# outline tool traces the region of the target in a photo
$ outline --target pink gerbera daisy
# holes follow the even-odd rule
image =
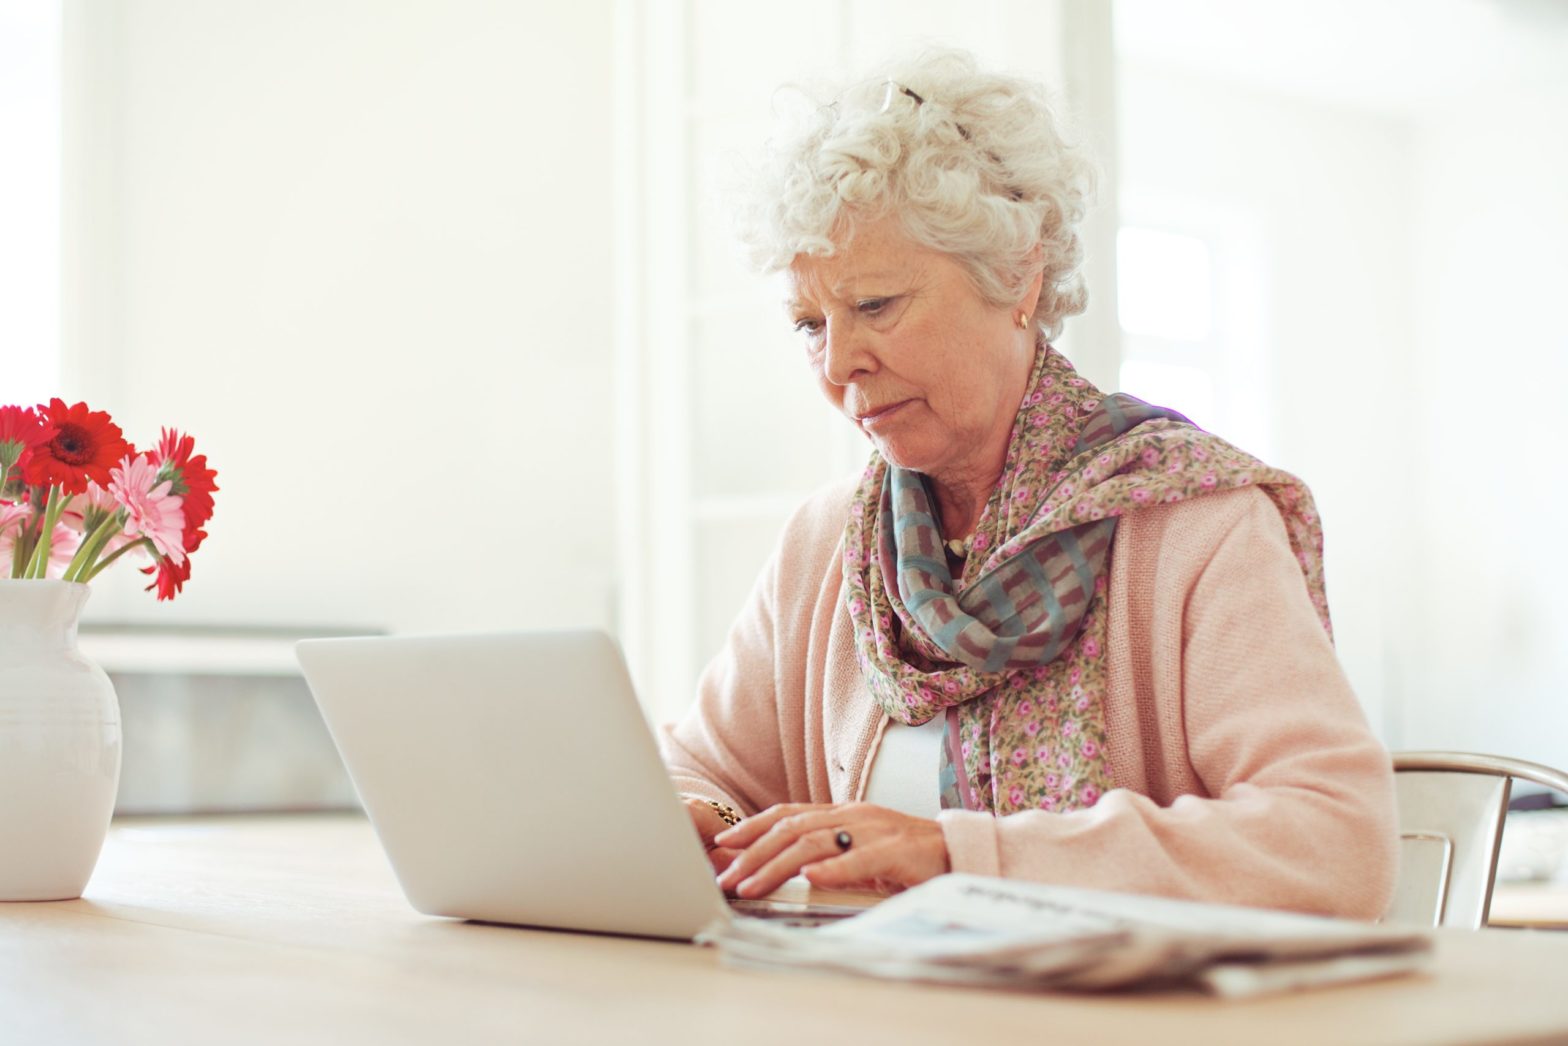
[[[0,535],[4,535],[12,528],[31,516],[31,511],[26,504],[0,500]]]
[[[68,499],[60,518],[75,530],[90,531],[100,522],[120,509],[121,505],[106,489],[93,482],[89,482],[84,493]]]
[[[58,578],[62,577],[66,568],[70,563],[79,547],[82,535],[62,522],[57,523],[52,533],[49,554],[49,563],[46,569],[46,577]]]
[[[73,500],[73,505],[86,510],[95,510],[101,512],[114,511],[120,507],[113,494],[104,488],[95,483],[89,483],[84,493]]]
[[[124,532],[130,538],[146,537],[159,554],[177,564],[183,562],[185,555],[182,539],[184,520],[181,497],[171,493],[172,480],[158,481],[158,469],[145,453],[122,460],[121,465],[111,470],[108,491],[127,514]]]
[[[57,523],[52,533],[46,577],[61,578],[80,544],[81,534],[62,523]],[[23,506],[11,506],[0,501],[0,577],[9,576],[16,541],[25,524],[15,525],[16,515],[12,509],[19,507],[23,509],[23,515],[30,515]]]
[[[10,577],[14,550],[18,536],[22,533],[32,515],[31,511],[26,504],[0,500],[0,578]]]

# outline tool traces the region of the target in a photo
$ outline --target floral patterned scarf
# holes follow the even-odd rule
[[[892,719],[914,726],[944,714],[947,726],[939,772],[942,807],[1007,813],[1030,809],[1065,811],[1093,806],[1113,785],[1103,716],[1109,563],[1118,517],[1139,508],[1246,486],[1260,486],[1280,510],[1310,596],[1326,630],[1330,627],[1323,580],[1321,529],[1310,493],[1302,483],[1194,426],[1182,416],[1122,394],[1105,397],[1053,348],[1042,343],[1014,426],[1001,477],[980,517],[960,574],[952,577],[926,479],[874,455],[851,505],[842,569],[860,669],[874,698]]]

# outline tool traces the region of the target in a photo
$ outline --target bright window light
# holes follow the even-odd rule
[[[1182,341],[1205,341],[1212,329],[1212,263],[1208,244],[1196,237],[1129,225],[1120,229],[1117,237],[1118,305],[1120,325],[1129,333]]]
[[[1208,373],[1196,367],[1134,360],[1122,362],[1120,370],[1120,389],[1149,403],[1174,410],[1186,416],[1200,427],[1213,423],[1215,416],[1215,383]]]
[[[59,391],[59,281],[60,5],[59,0],[0,0],[0,158],[0,278],[0,403],[31,405]]]

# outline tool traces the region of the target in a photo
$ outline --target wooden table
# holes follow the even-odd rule
[[[1488,923],[1494,926],[1547,928],[1568,931],[1568,882],[1560,881],[1510,881],[1495,884]]]
[[[1568,1041],[1568,935],[1501,930],[1442,933],[1434,967],[1422,975],[1246,1002],[1222,1002],[1194,994],[1090,995],[1010,994],[813,975],[785,975],[724,969],[714,952],[688,945],[482,925],[421,917],[406,905],[367,825],[360,818],[305,816],[173,821],[140,819],[117,822],[83,900],[0,906],[0,1041],[7,1043],[640,1043],[805,1044],[1083,1042],[1152,1044]]]

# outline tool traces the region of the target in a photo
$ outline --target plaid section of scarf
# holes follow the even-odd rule
[[[1118,517],[1142,507],[1254,484],[1268,493],[1282,513],[1314,604],[1328,628],[1321,569],[1321,531],[1306,487],[1192,425],[1180,415],[1121,394],[1104,397],[1052,348],[1042,344],[1012,435],[1002,476],[982,514],[960,577],[952,577],[927,479],[873,457],[850,509],[844,556],[846,603],[855,630],[858,662],[872,695],[890,716],[912,726],[945,714],[948,729],[938,776],[943,805],[1003,813],[1026,809],[1067,810],[1091,806],[1112,786],[1103,721],[1105,620],[1104,595]]]

